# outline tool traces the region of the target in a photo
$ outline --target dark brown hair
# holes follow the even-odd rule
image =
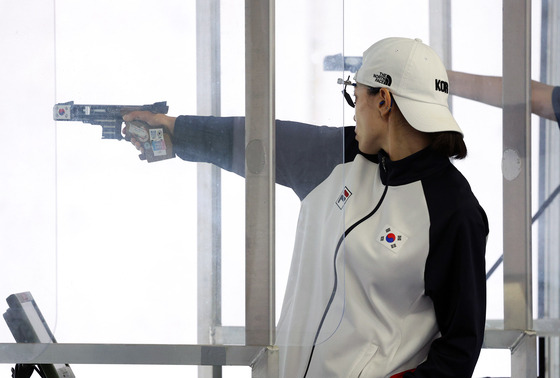
[[[431,146],[432,149],[441,153],[448,157],[458,159],[462,159],[466,157],[467,153],[467,148],[461,133],[452,131],[447,131],[445,132],[439,132],[433,133],[433,136]]]

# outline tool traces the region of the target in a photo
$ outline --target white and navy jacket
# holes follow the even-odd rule
[[[388,377],[412,369],[403,377],[471,377],[483,342],[486,306],[485,248],[489,225],[485,214],[472,193],[466,180],[447,158],[428,148],[394,163],[382,150],[378,156],[367,156],[359,153],[352,128],[319,127],[297,123],[276,121],[277,163],[276,177],[277,183],[291,187],[302,200],[292,264],[277,334],[277,344],[280,348],[281,377]],[[209,162],[242,175],[244,171],[244,118],[224,118],[181,116],[176,120],[174,140],[176,153],[184,160]]]

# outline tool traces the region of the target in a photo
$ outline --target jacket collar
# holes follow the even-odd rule
[[[435,151],[429,147],[422,150],[403,159],[396,161],[391,161],[387,153],[382,150],[378,153],[378,161],[380,165],[380,171],[381,179],[384,185],[396,186],[403,185],[420,180],[441,170],[451,164],[449,158]]]

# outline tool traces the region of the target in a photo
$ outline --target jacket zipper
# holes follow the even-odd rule
[[[342,243],[349,233],[366,220],[373,216],[379,209],[385,197],[388,190],[388,183],[387,183],[381,196],[377,204],[372,211],[346,229],[339,239],[334,254],[334,278],[335,278],[332,292],[322,317],[315,335],[311,351],[303,378],[306,378],[309,370],[315,348],[321,329],[335,297],[338,286],[338,275],[336,267],[336,262],[339,250]],[[387,171],[386,164],[386,158],[384,155],[381,159],[381,165],[386,174]]]

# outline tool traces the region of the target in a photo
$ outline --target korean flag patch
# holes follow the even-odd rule
[[[408,237],[398,230],[392,226],[386,225],[379,233],[377,239],[379,243],[395,253],[399,251],[406,242]]]

